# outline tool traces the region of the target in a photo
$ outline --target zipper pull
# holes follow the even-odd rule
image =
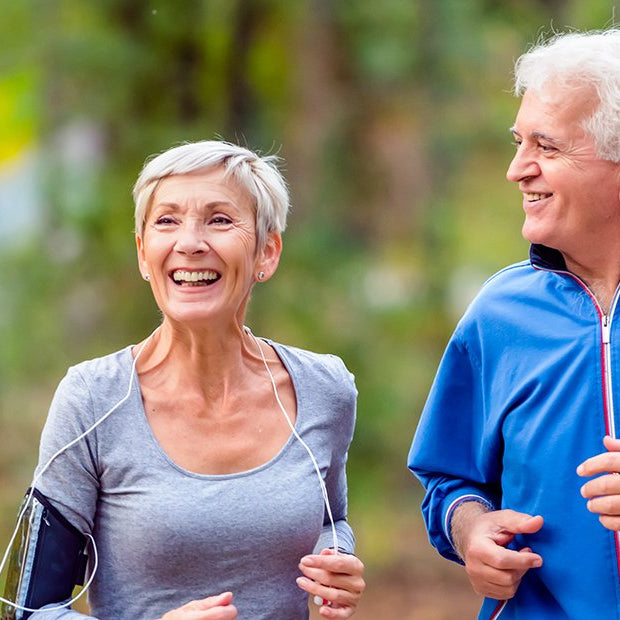
[[[604,315],[602,322],[602,340],[603,344],[610,344],[610,337],[611,327],[608,315]]]

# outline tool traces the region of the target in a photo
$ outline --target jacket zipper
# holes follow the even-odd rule
[[[593,293],[583,280],[571,272],[563,270],[556,270],[538,267],[536,269],[564,274],[570,276],[581,286],[591,299],[595,306],[600,321],[601,329],[601,334],[603,382],[604,409],[606,431],[612,438],[616,438],[614,412],[612,381],[611,356],[611,338],[612,318],[615,312],[620,290],[620,285],[615,291],[607,314],[604,313],[598,301]],[[620,554],[618,558],[620,570]]]
[[[616,290],[613,297],[607,314],[604,314],[600,305],[590,290],[583,282],[579,280],[580,284],[584,287],[595,303],[600,318],[601,326],[601,339],[603,362],[603,384],[606,433],[616,439],[614,402],[613,395],[611,357],[611,335],[612,321],[615,311],[618,299],[618,287]],[[620,576],[620,532],[614,531],[614,540],[618,573]]]
[[[606,429],[608,434],[614,438],[616,437],[613,395],[612,384],[611,357],[611,328],[613,309],[610,309],[609,314],[601,316],[602,340],[604,363],[604,382],[606,410]],[[613,304],[615,306],[615,296]]]
[[[607,314],[604,313],[596,297],[586,284],[577,276],[569,271],[544,268],[532,265],[537,269],[565,274],[573,278],[585,291],[592,300],[599,316],[601,327],[601,335],[603,382],[603,392],[605,423],[606,431],[612,438],[616,438],[612,382],[611,355],[611,334],[612,322],[619,296],[620,286],[615,291]],[[620,532],[614,531],[614,538],[617,569],[620,577]]]

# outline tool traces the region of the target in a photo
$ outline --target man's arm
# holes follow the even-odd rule
[[[500,600],[505,600],[514,597],[523,576],[528,570],[542,565],[542,558],[527,547],[517,551],[505,548],[517,534],[531,534],[537,532],[543,525],[543,518],[509,510],[491,510],[486,506],[476,501],[468,501],[460,504],[454,511],[450,526],[453,543],[456,552],[463,561],[470,581],[475,592],[484,596]]]

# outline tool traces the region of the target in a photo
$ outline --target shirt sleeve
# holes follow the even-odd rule
[[[336,400],[332,419],[335,423],[330,432],[330,439],[333,443],[331,464],[325,476],[325,483],[337,535],[337,543],[339,548],[348,553],[353,553],[355,548],[355,539],[352,529],[347,521],[347,489],[346,466],[349,448],[353,437],[356,415],[357,390],[355,386],[354,376],[347,370],[343,362],[339,358],[335,358],[338,363],[340,376],[337,388],[334,393],[340,395]],[[315,547],[315,552],[334,546],[331,522],[326,508],[325,512],[323,529]]]
[[[42,492],[70,523],[83,533],[92,534],[94,524],[99,485],[95,444],[95,430],[80,438],[95,422],[95,412],[88,387],[77,369],[71,368],[60,383],[53,398],[40,440],[39,461],[35,474],[34,486]],[[30,616],[32,620],[95,620],[94,618],[71,609],[58,607],[58,603],[51,603]]]
[[[485,393],[480,363],[456,332],[446,349],[420,419],[409,454],[408,466],[427,490],[421,507],[431,544],[446,558],[461,562],[454,550],[450,534],[451,519],[455,508],[464,501],[479,501],[493,510],[501,504],[500,477],[501,447],[501,433],[495,432],[488,420],[489,396]]]
[[[96,429],[90,430],[96,421],[96,413],[88,386],[77,369],[72,368],[59,384],[51,404],[47,419],[42,432],[39,451],[39,462],[36,473],[36,485],[69,521],[84,533],[92,534],[99,487],[99,476],[97,466],[96,443]]]
[[[98,620],[92,616],[83,614],[68,608],[58,608],[57,605],[49,605],[30,615],[30,620]]]

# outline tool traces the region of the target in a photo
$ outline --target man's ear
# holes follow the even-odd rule
[[[281,234],[276,232],[268,232],[264,247],[260,250],[256,263],[256,274],[262,273],[261,281],[265,281],[272,277],[277,269],[282,250],[282,241]]]

